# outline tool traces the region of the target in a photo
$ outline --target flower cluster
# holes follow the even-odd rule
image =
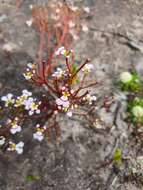
[[[18,108],[19,107],[23,106],[25,110],[27,110],[29,114],[29,115],[33,115],[35,113],[39,114],[40,112],[39,106],[41,102],[37,102],[36,98],[30,97],[32,96],[32,92],[29,92],[29,91],[25,89],[25,90],[22,91],[22,95],[17,97],[18,98],[14,99],[12,94],[8,94],[8,95],[2,97],[1,100],[5,102],[5,106],[8,107],[9,105],[13,105],[13,106]]]
[[[119,83],[122,90],[128,92],[128,94],[132,93],[132,98],[130,99],[127,98],[127,107],[128,117],[131,122],[135,124],[143,124],[143,99],[139,96],[138,98],[138,94],[142,92],[143,89],[142,82],[139,75],[135,72],[129,72],[127,71],[120,74],[120,76]]]
[[[59,110],[65,112],[67,112],[67,114],[70,118],[72,115],[72,111],[71,110],[73,109],[74,105],[73,105],[71,101],[70,103],[70,95],[74,94],[73,93],[72,89],[70,92],[70,94],[64,86],[62,89],[62,96],[61,97],[56,99],[56,103],[58,107],[56,108]]]
[[[94,68],[92,64],[89,64],[89,59],[80,65],[75,65],[75,62],[73,58],[73,50],[68,50],[64,47],[60,47],[60,48],[56,50],[55,55],[60,58],[65,59],[65,64],[57,68],[55,72],[50,75],[52,76],[46,77],[43,73],[42,84],[42,88],[44,86],[46,90],[44,95],[43,93],[39,102],[33,97],[32,93],[26,89],[22,90],[22,94],[14,98],[14,95],[9,93],[5,96],[2,96],[0,100],[4,102],[4,106],[3,110],[9,108],[9,119],[0,128],[0,147],[6,144],[9,145],[7,149],[9,151],[15,151],[19,154],[23,153],[24,142],[14,143],[12,139],[14,134],[18,135],[24,127],[26,119],[30,118],[34,118],[34,120],[37,124],[36,129],[33,134],[33,139],[41,141],[52,132],[49,131],[53,128],[56,130],[56,134],[60,134],[58,132],[59,128],[57,120],[57,115],[61,113],[61,114],[65,114],[69,117],[72,117],[73,115],[80,114],[81,107],[87,104],[91,106],[97,100],[96,96],[91,95],[88,88],[96,84],[96,82],[88,83],[87,75],[92,72]],[[36,71],[35,64],[27,63],[27,71],[33,75],[24,74],[26,80],[31,79]],[[38,83],[33,77],[32,83]],[[41,69],[44,71],[44,68]]]
[[[32,96],[32,93],[25,89],[25,90],[22,91],[22,95],[17,97],[15,101],[15,102],[14,106],[17,107],[24,105],[25,105],[25,102],[29,96]]]

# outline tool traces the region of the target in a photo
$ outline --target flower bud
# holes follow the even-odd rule
[[[124,73],[121,73],[120,77],[120,81],[123,83],[127,83],[131,82],[131,81],[133,77],[131,73],[127,72],[122,72]]]
[[[137,105],[138,106],[134,106],[132,110],[132,114],[133,113],[135,117],[143,117],[143,108],[142,107]]]

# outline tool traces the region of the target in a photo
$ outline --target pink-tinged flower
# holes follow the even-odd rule
[[[70,57],[72,52],[73,52],[73,50],[67,51],[69,50],[66,50],[64,46],[60,47],[55,53],[55,55],[60,56],[58,55],[62,55],[66,57],[67,58],[69,58]]]
[[[72,21],[68,21],[70,22],[68,23],[70,28],[74,28],[75,27],[75,23],[71,20]]]
[[[68,108],[70,104],[69,99],[68,101],[68,97],[64,96],[63,96],[60,98],[56,99],[56,103],[58,106],[62,106],[64,108]]]
[[[55,55],[58,55],[56,56],[60,55],[64,55],[66,52],[66,50],[64,46],[60,47],[55,53]]]

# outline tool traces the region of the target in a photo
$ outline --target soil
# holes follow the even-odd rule
[[[130,158],[136,162],[137,157],[143,155],[142,143],[137,141],[131,134],[132,130],[124,120],[126,107],[126,95],[121,92],[115,84],[115,82],[122,71],[128,71],[134,67],[142,77],[143,71],[143,11],[143,4],[142,0],[73,0],[69,2],[79,6],[88,6],[90,9],[90,16],[83,18],[88,25],[89,29],[89,33],[82,33],[80,39],[74,42],[72,47],[75,51],[77,56],[76,60],[81,61],[90,56],[95,68],[95,74],[90,78],[96,79],[102,83],[91,90],[97,95],[99,102],[97,113],[102,119],[102,123],[100,127],[89,126],[87,123],[77,119],[68,119],[63,116],[59,118],[62,132],[60,142],[50,142],[44,141],[40,143],[33,141],[30,127],[26,127],[22,136],[25,141],[25,147],[23,155],[12,154],[0,152],[0,190],[139,190],[143,189],[143,173],[134,175],[130,174],[130,170],[134,165]],[[22,75],[22,71],[28,62],[34,60],[38,46],[38,36],[33,27],[28,27],[25,22],[31,18],[31,11],[29,7],[32,4],[43,4],[49,1],[44,0],[24,0],[18,9],[15,0],[0,0],[0,96],[9,92],[16,93],[25,88],[32,89],[32,86],[28,86]],[[128,157],[124,163],[120,164],[111,163],[114,153],[117,148],[121,149],[124,158]],[[114,94],[114,100],[108,112],[101,106],[105,96],[112,97]],[[5,44],[9,44],[12,49],[10,53],[4,50]]]

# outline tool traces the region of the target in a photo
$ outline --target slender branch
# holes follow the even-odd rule
[[[71,79],[73,79],[82,68],[91,60],[87,59],[86,60],[77,70],[74,74],[73,74]]]
[[[68,72],[71,73],[71,68],[70,67],[68,58],[66,56],[66,65],[68,69]]]
[[[83,89],[88,88],[92,86],[97,85],[97,82],[95,82],[86,86],[80,88]]]

